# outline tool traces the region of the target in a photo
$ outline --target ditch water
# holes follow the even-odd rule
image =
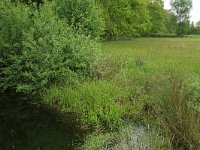
[[[8,99],[0,97],[0,150],[72,150],[79,147],[81,143],[83,143],[84,138],[90,131],[81,128],[75,118],[73,114],[69,114],[65,117],[61,117],[58,113],[53,110],[37,104],[29,103],[21,99]],[[142,126],[138,127],[131,125],[131,128],[125,130],[127,136],[131,139],[130,143],[133,146],[142,147],[146,145],[140,141],[146,141],[146,134],[144,129]],[[61,118],[68,118],[64,120]]]
[[[2,98],[0,100],[0,150],[72,150],[79,145],[77,144],[82,142],[86,133],[86,131],[80,128],[74,118],[72,118],[70,114],[68,120],[61,121],[61,118],[53,111],[48,109],[41,106],[25,103],[19,100],[13,100]]]

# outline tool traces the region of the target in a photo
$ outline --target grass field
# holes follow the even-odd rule
[[[121,57],[125,57],[130,56],[135,58],[136,59],[141,59],[152,68],[159,69],[171,68],[186,71],[192,71],[200,73],[200,67],[199,69],[200,59],[200,38],[139,38],[134,40],[126,41],[118,41],[104,42],[103,45],[103,50],[104,52],[113,54]]]
[[[150,126],[154,126],[154,128],[160,129],[161,132],[166,135],[171,142],[173,148],[170,148],[170,144],[160,148],[160,144],[153,143],[153,145],[158,145],[154,149],[189,149],[194,150],[199,149],[200,145],[199,128],[200,100],[200,77],[199,79],[200,71],[200,38],[189,37],[187,38],[140,38],[127,41],[116,41],[104,42],[102,46],[103,51],[105,54],[109,54],[119,59],[127,60],[129,67],[126,68],[127,73],[121,77],[124,83],[128,81],[125,87],[129,87],[138,90],[129,91],[133,95],[139,95],[142,97],[133,97],[133,107],[132,111],[135,111],[139,114],[149,109],[157,112],[148,116],[143,115],[139,115],[139,117],[150,119],[152,115],[156,117],[150,122]],[[147,121],[145,125],[149,124]],[[144,103],[142,107],[140,105]]]

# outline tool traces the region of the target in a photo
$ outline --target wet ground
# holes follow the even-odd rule
[[[80,128],[76,120],[73,116],[69,114],[69,117],[63,121],[61,117],[54,111],[37,104],[27,103],[27,100],[25,101],[19,99],[17,100],[12,100],[4,98],[0,98],[0,150],[68,150],[72,150],[76,147],[78,147],[78,143],[80,143],[83,141],[86,131]]]

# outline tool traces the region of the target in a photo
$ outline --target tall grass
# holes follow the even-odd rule
[[[78,115],[83,124],[99,126],[104,129],[109,129],[98,135],[98,132],[89,135],[85,140],[85,144],[82,149],[122,149],[127,150],[132,149],[163,150],[175,149],[196,150],[200,149],[199,145],[200,135],[199,119],[200,101],[200,79],[198,74],[192,74],[191,69],[181,71],[179,64],[169,65],[177,61],[181,62],[183,56],[181,55],[180,59],[174,56],[172,59],[171,55],[162,51],[160,56],[166,55],[164,59],[159,57],[159,61],[153,60],[155,56],[149,57],[141,55],[136,55],[135,58],[120,56],[116,55],[110,59],[105,59],[94,67],[91,71],[91,76],[87,79],[77,79],[77,82],[70,84],[54,85],[49,88],[44,95],[43,102],[54,107],[61,112],[67,113],[72,112]],[[172,47],[177,48],[176,54],[184,54],[190,53],[185,48],[184,44],[176,47],[174,43],[179,43],[179,40],[174,40]],[[126,126],[127,120],[136,123],[143,123],[144,129],[133,128]],[[159,64],[160,61],[166,62],[169,57],[171,63],[167,64],[167,68],[163,68],[163,63]],[[196,64],[196,59],[189,64]],[[177,71],[169,71],[171,67]],[[146,50],[142,49],[139,53],[143,53]],[[136,46],[145,47],[142,45],[136,44]],[[170,47],[165,45],[164,50]],[[146,129],[149,123],[151,128]],[[153,47],[159,46],[154,43]],[[181,52],[179,48],[184,48]],[[152,49],[156,54],[158,52]]]
[[[108,82],[103,81],[99,81],[93,82],[95,81],[86,82],[86,81],[82,83],[78,83],[74,86],[67,84],[61,86],[57,85],[50,87],[46,92],[43,97],[43,102],[55,108],[61,112],[67,113],[72,112],[77,114],[82,122],[87,125],[101,125],[105,127],[113,128],[117,126],[121,123],[121,119],[124,111],[122,106],[120,106],[120,99],[123,99],[123,91],[115,85]]]
[[[194,108],[192,103],[190,103],[190,98],[192,98],[192,94],[189,98],[187,92],[184,86],[183,85],[183,80],[180,76],[176,76],[175,74],[175,76],[168,78],[166,82],[164,82],[165,85],[160,87],[160,88],[157,93],[158,99],[159,97],[159,102],[157,110],[157,112],[159,119],[161,128],[170,138],[173,144],[175,149],[195,150],[200,149],[200,143],[199,138],[200,140],[199,133],[200,135],[199,121],[199,117],[197,113]]]
[[[132,89],[131,101],[143,103],[144,104],[139,106],[153,106],[153,114],[148,114],[145,119],[152,121],[154,126],[157,127],[157,125],[164,135],[169,137],[175,149],[200,149],[199,145],[200,141],[199,117],[200,107],[200,93],[199,66],[199,38],[161,38],[163,39],[155,38],[143,38],[129,41],[105,42],[103,46],[104,51],[122,57],[127,57],[131,56],[136,59],[136,64],[138,67],[127,68],[127,73],[124,74],[121,83]],[[180,73],[169,73],[170,68]],[[132,112],[135,110],[140,115],[141,108],[137,110],[138,106]],[[138,117],[144,118],[145,113]],[[134,95],[140,95],[139,102],[137,96]],[[147,64],[149,68],[146,69]],[[142,58],[145,58],[145,62]],[[136,90],[140,92],[134,92]]]
[[[120,41],[104,42],[103,45],[103,51],[106,53],[113,54],[114,56],[127,57],[125,58],[132,57],[137,59],[138,58],[145,58],[147,63],[153,68],[159,71],[160,70],[164,70],[172,67],[173,66],[178,70],[199,72],[199,65],[200,53],[199,49],[200,45],[199,38],[139,38],[137,39],[130,40],[124,41]]]

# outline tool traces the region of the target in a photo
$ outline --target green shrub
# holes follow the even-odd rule
[[[102,11],[99,5],[93,0],[58,0],[57,2],[58,8],[56,8],[60,18],[62,18],[66,20],[66,22],[76,30],[81,30],[84,34],[92,36],[92,38],[98,38],[103,34],[104,28],[104,22],[102,14]]]
[[[89,72],[90,68],[95,64],[99,54],[98,44],[89,37],[77,33],[62,20],[57,16],[54,10],[55,4],[54,2],[47,2],[38,10],[34,8],[30,8],[20,3],[13,4],[9,1],[1,1],[1,8],[0,13],[1,17],[0,28],[1,35],[0,36],[1,58],[0,57],[1,64],[0,69],[1,73],[0,78],[1,82],[0,86],[2,90],[10,89],[14,89],[15,91],[29,94],[37,92],[53,82],[60,81],[64,78],[68,77],[70,71],[80,72],[78,71]]]
[[[1,71],[0,78],[0,90],[4,90],[11,86],[11,84],[13,85],[16,83],[12,83],[11,78],[15,78],[15,72],[11,70],[8,69],[8,67],[11,67],[18,56],[22,54],[23,42],[23,32],[30,27],[32,23],[31,20],[31,12],[30,8],[18,3],[18,4],[14,5],[9,1],[4,0],[0,1],[0,20],[1,18],[0,25],[0,50],[1,48],[0,55],[0,73]]]
[[[109,83],[101,81],[96,82],[90,81],[91,82],[87,82],[80,84],[73,85],[73,87],[68,84],[60,86],[52,86],[49,90],[48,89],[44,95],[43,101],[49,105],[57,108],[59,111],[64,112],[73,112],[79,115],[83,123],[88,124],[93,124],[97,125],[99,124],[110,128],[115,127],[121,123],[123,114],[123,108],[119,103],[123,96],[121,89]]]

